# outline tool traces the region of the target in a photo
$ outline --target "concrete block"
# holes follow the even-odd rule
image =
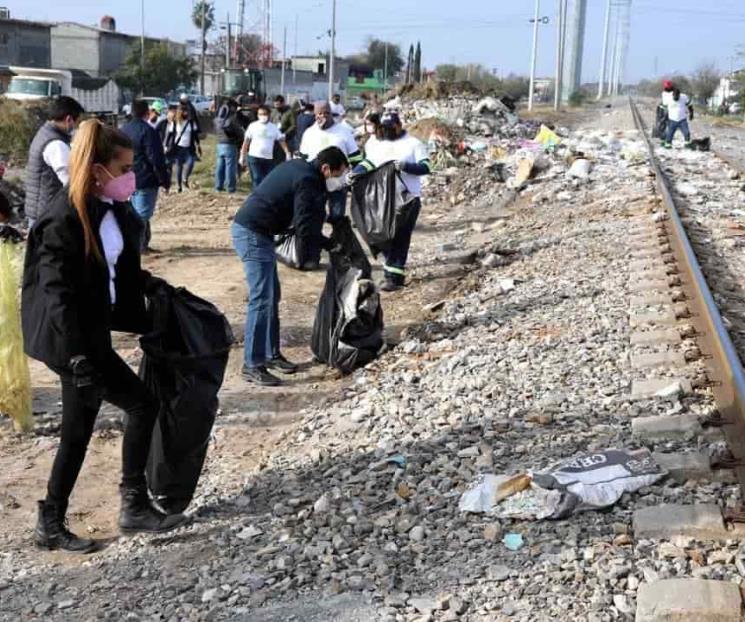
[[[656,309],[649,309],[633,310],[630,315],[630,326],[637,327],[647,324],[664,325],[674,325],[678,322],[674,307],[666,305]]]
[[[639,369],[662,368],[683,368],[686,364],[685,358],[682,353],[674,351],[660,351],[662,352],[639,353],[631,353],[631,363],[634,368]]]
[[[701,540],[718,540],[727,539],[730,535],[725,526],[720,508],[715,504],[678,505],[673,504],[661,504],[661,505],[643,508],[636,510],[633,517],[633,530],[636,538],[672,539],[678,536],[694,538]]]
[[[664,265],[664,267],[656,267],[650,266],[640,270],[630,270],[630,275],[629,280],[631,284],[639,280],[664,280],[669,283],[668,279],[673,274],[672,270],[675,268]]]
[[[643,583],[638,590],[635,622],[740,622],[742,599],[738,586],[734,583],[726,581],[716,581],[697,579],[667,579],[650,583]]]
[[[632,261],[629,264],[629,268],[630,272],[635,273],[637,272],[644,273],[651,271],[663,272],[667,273],[671,265],[665,263],[660,259],[652,259],[648,258]]]
[[[657,398],[666,399],[677,398],[692,393],[692,388],[691,383],[687,379],[673,378],[655,378],[644,380],[637,380],[632,383],[632,391],[631,400],[637,400]]]
[[[656,462],[669,473],[670,477],[679,483],[683,483],[690,479],[711,481],[715,480],[714,472],[711,468],[709,455],[697,452],[683,453],[666,453],[654,452],[653,457]]]
[[[670,288],[670,284],[667,277],[661,278],[643,278],[636,276],[631,276],[629,284],[629,289],[632,293],[650,291],[668,291]]]
[[[673,305],[672,292],[668,291],[662,292],[654,292],[631,296],[630,307],[645,307],[662,304],[669,305]]]
[[[684,440],[693,436],[697,436],[703,434],[703,429],[696,415],[687,414],[685,415],[661,415],[635,418],[631,420],[632,435],[644,441],[679,440]]]
[[[631,336],[631,345],[674,344],[682,343],[682,339],[677,329],[668,328],[666,329],[661,329],[645,331],[635,331]]]
[[[658,248],[651,248],[639,250],[632,250],[629,257],[633,260],[650,259],[662,259],[662,253],[658,246]]]

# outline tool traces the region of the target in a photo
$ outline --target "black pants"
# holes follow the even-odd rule
[[[409,217],[397,233],[388,252],[384,253],[385,260],[384,273],[385,278],[399,284],[403,285],[405,280],[405,272],[411,240],[421,208],[421,198],[416,198],[412,205]]]
[[[125,411],[124,430],[122,452],[122,485],[126,487],[137,487],[145,484],[145,468],[149,452],[153,430],[160,404],[133,371],[115,352],[111,351],[104,361],[97,363],[98,382],[96,387],[76,388],[69,371],[54,369],[60,376],[62,385],[62,400],[63,408],[60,444],[56,454],[48,484],[48,500],[55,503],[66,504],[79,474],[93,430],[96,417],[104,400]]]

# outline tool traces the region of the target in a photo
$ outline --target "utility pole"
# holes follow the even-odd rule
[[[563,26],[564,20],[564,0],[557,0],[557,37],[556,60],[556,69],[554,91],[554,110],[558,111],[560,106],[562,77],[562,64],[563,66],[562,49]]]
[[[230,50],[231,48],[231,26],[229,12],[227,13],[226,28],[227,35],[226,48],[226,69],[230,68],[231,62]]]
[[[287,37],[287,28],[285,24],[284,28],[283,47],[282,59],[281,78],[281,87],[280,91],[283,97],[285,97],[285,75],[286,59]]]
[[[297,86],[296,85],[296,61],[298,53],[298,14],[296,13],[295,19],[294,42],[294,56],[292,64],[293,76],[293,87]]]
[[[336,39],[336,0],[332,0],[332,17],[331,40],[331,52],[329,62],[329,73],[328,96],[328,100],[331,101],[334,93],[334,76],[335,54],[336,49],[335,45]]]
[[[614,80],[618,61],[618,52],[620,33],[620,17],[618,9],[616,12],[616,22],[614,26],[615,31],[614,36],[614,41],[612,49],[613,50],[611,60],[611,70],[608,79],[608,92],[611,96],[615,94],[614,91],[615,84]]]
[[[200,90],[200,94],[204,95],[205,87],[205,58],[206,36],[206,0],[201,0],[201,67]]]
[[[144,14],[145,8],[145,4],[144,0],[141,0],[141,44],[140,67],[140,95],[144,97],[144,82],[145,60],[145,19]]]
[[[385,46],[385,50],[384,71],[384,85],[387,91],[388,79],[388,43],[386,40]]]
[[[604,94],[604,87],[606,71],[607,57],[610,22],[611,4],[612,0],[608,0],[606,10],[604,26],[603,48],[602,49],[600,74],[598,92],[598,100],[602,98]]]
[[[534,88],[538,41],[538,31],[540,7],[540,0],[536,0],[535,5],[535,10],[533,28],[533,41],[531,61],[529,92],[528,110],[532,112],[534,97]]]

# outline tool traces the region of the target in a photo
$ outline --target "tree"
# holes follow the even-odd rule
[[[413,81],[418,83],[422,81],[421,62],[421,46],[418,40],[414,57],[414,64]]]
[[[455,82],[456,80],[458,68],[455,64],[440,64],[435,67],[435,71],[437,79],[441,81],[450,82]]]
[[[124,69],[115,77],[121,86],[135,90],[140,90],[145,94],[151,96],[162,96],[180,86],[193,84],[197,78],[198,74],[190,58],[177,58],[171,54],[166,44],[146,41],[144,71],[143,73],[140,62],[140,46],[134,46],[126,60]]]
[[[716,68],[715,64],[709,62],[701,65],[696,69],[691,77],[694,97],[701,103],[705,105],[713,95],[719,85],[721,78],[721,72]]]
[[[193,23],[201,32],[201,70],[200,91],[204,94],[205,70],[205,55],[207,47],[207,32],[213,28],[215,21],[214,8],[214,4],[205,0],[200,0],[193,5],[192,19]]]
[[[405,83],[408,84],[412,83],[413,75],[414,48],[412,43],[411,44],[409,50],[406,66],[406,76]]]

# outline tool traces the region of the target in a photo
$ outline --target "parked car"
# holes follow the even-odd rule
[[[190,101],[199,114],[207,114],[210,110],[213,98],[197,94],[187,93]],[[180,104],[180,99],[179,97],[169,102],[170,106],[176,106]]]
[[[161,114],[161,118],[165,117],[168,106],[168,102],[164,98],[158,97],[143,97],[139,98],[147,102],[149,107],[156,101],[158,101],[162,104],[163,108],[163,113]],[[131,102],[123,106],[121,111],[123,115],[130,116],[131,114]]]

